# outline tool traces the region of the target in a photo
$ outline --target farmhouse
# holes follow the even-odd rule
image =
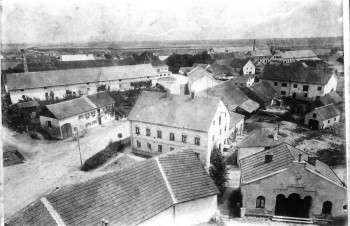
[[[110,67],[86,68],[62,70],[30,72],[7,74],[7,87],[6,89],[10,94],[13,104],[26,97],[44,99],[52,91],[55,97],[62,98],[66,95],[66,91],[68,90],[77,95],[79,94],[83,94],[87,95],[97,93],[99,90],[104,89],[109,90],[130,89],[133,82],[146,81],[150,81],[156,79],[158,75],[150,64],[142,64],[140,65],[114,66]]]
[[[41,127],[49,133],[53,137],[61,139],[65,139],[72,136],[77,130],[80,131],[106,123],[115,119],[114,114],[114,107],[115,103],[114,99],[109,96],[107,92],[100,92],[95,94],[87,96],[83,96],[79,98],[55,104],[45,106],[45,107],[40,114],[40,121]]]
[[[305,63],[298,62],[288,65],[283,65],[275,66],[267,65],[264,69],[262,73],[259,78],[259,82],[266,81],[282,96],[291,97],[295,99],[305,100],[309,101],[313,101],[318,99],[331,91],[336,90],[337,84],[337,77],[336,70],[331,68],[317,67],[308,67]]]
[[[333,125],[337,123],[339,123],[340,117],[340,112],[338,109],[337,110],[333,104],[329,104],[324,106],[316,108],[309,113],[305,116],[305,125],[315,129],[324,129]]]
[[[239,75],[235,76],[235,77],[231,79],[233,83],[234,83],[236,87],[248,87],[253,85],[255,80],[255,75]]]
[[[189,83],[189,90],[196,93],[208,88],[210,88],[215,86],[218,84],[215,80],[212,75],[202,68],[200,67],[198,67],[187,73],[187,75]]]
[[[179,150],[168,154],[142,161],[126,168],[90,180],[86,182],[63,187],[58,189],[27,206],[8,219],[5,225],[10,226],[24,225],[28,226],[41,225],[112,225],[116,226],[131,225],[193,225],[207,222],[217,213],[217,198],[218,190],[194,152],[187,150]]]
[[[247,87],[244,89],[244,93],[251,99],[260,104],[260,108],[265,109],[266,109],[266,107],[270,106],[278,102],[279,101],[277,101],[280,96],[276,91],[268,82],[264,81],[262,81],[262,82],[258,84],[253,84],[255,85]]]
[[[240,160],[241,174],[240,184],[242,193],[242,204],[247,213],[261,214],[269,216],[285,216],[303,218],[318,218],[323,215],[338,216],[346,215],[347,201],[347,189],[345,185],[328,165],[318,160],[315,156],[308,154],[285,143],[246,157]]]
[[[193,92],[191,96],[152,92],[143,92],[137,101],[128,118],[130,122],[131,146],[135,153],[152,156],[171,151],[183,147],[191,148],[194,152],[198,153],[199,157],[203,163],[208,167],[210,166],[210,158],[213,147],[216,146],[220,149],[226,144],[229,133],[230,116],[228,110],[220,99],[216,98],[195,97]]]
[[[234,59],[230,64],[231,67],[238,71],[239,71],[239,73],[244,75],[249,74],[255,74],[255,66],[252,62],[251,60],[247,59]]]

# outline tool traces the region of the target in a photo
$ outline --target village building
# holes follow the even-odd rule
[[[17,106],[20,110],[21,114],[24,113],[31,115],[32,118],[35,118],[38,110],[39,105],[38,101],[34,100],[35,101],[19,102],[16,104]]]
[[[201,91],[215,86],[218,85],[218,82],[216,81],[215,80],[211,74],[202,68],[200,67],[198,67],[187,73],[189,90],[196,93]]]
[[[208,71],[212,73],[215,79],[222,80],[228,80],[232,79],[235,75],[239,75],[239,71],[237,71],[229,65],[232,60],[228,59],[224,59],[222,60],[216,60],[212,63],[208,69]]]
[[[319,99],[322,104],[325,105],[332,104],[336,104],[342,101],[342,99],[338,94],[336,91],[332,91],[328,93],[323,96]]]
[[[7,74],[7,79],[6,90],[10,93],[11,101],[15,103],[28,97],[31,98],[46,99],[46,96],[53,92],[55,97],[62,98],[66,95],[67,90],[72,92],[72,94],[80,95],[84,94],[87,95],[96,93],[102,90],[120,90],[131,89],[131,83],[143,81],[153,81],[159,76],[150,64],[142,64],[140,65],[131,65],[107,67],[89,68],[71,69],[67,70],[47,71],[17,73]]]
[[[247,214],[254,214],[272,216],[273,220],[285,216],[294,218],[318,218],[324,216],[347,216],[347,189],[345,184],[334,172],[329,166],[319,160],[314,156],[285,143],[283,143],[272,148],[258,152],[254,154],[241,159],[240,164],[241,172],[240,187],[242,194],[242,204],[245,209]]]
[[[233,59],[235,60],[231,61],[230,66],[240,73],[241,75],[254,74],[255,74],[255,66],[251,60],[247,59]]]
[[[161,60],[160,60],[159,56],[155,56],[154,53],[153,53],[146,51],[144,52],[138,56],[135,57],[135,62],[139,64],[151,64],[154,69],[160,78],[161,77],[170,76],[171,74],[170,70],[169,72],[169,67]]]
[[[282,96],[289,97],[302,100],[313,101],[318,99],[331,91],[336,90],[337,84],[337,77],[336,70],[331,68],[317,67],[308,67],[305,63],[297,62],[292,64],[288,65],[271,66],[271,65],[266,66],[263,71],[259,78],[259,82],[266,81]]]
[[[298,61],[305,60],[320,60],[315,53],[311,50],[296,50],[292,51],[279,51],[275,53],[271,59],[270,63],[274,65],[286,64]]]
[[[46,105],[40,114],[40,123],[42,128],[49,133],[50,136],[61,139],[65,139],[72,136],[72,134],[100,125],[104,124],[115,119],[114,112],[114,108],[115,102],[113,98],[109,96],[107,92],[100,92],[95,94],[86,96],[50,105]]]
[[[249,87],[253,85],[255,81],[255,75],[238,75],[236,76],[231,79],[233,83],[234,83],[236,87]]]
[[[255,74],[259,74],[262,73],[263,70],[266,64],[265,64],[261,62],[256,61],[254,62],[255,68]]]
[[[254,50],[254,48],[255,47],[249,46],[243,46],[241,47],[214,47],[209,49],[208,52],[209,54],[214,53],[247,53]],[[258,49],[256,48],[255,48],[256,51]]]
[[[194,152],[190,150],[179,150],[168,154],[142,161],[123,169],[112,172],[85,182],[59,188],[32,203],[12,216],[5,222],[5,226],[13,226],[24,225],[28,226],[41,225],[112,225],[116,226],[133,225],[145,226],[150,225],[171,225],[186,226],[209,222],[217,213],[217,197],[219,191]]]
[[[169,92],[172,94],[180,94],[185,95],[186,93],[186,87],[188,87],[188,77],[177,74],[173,74],[169,77],[165,77],[159,78],[157,80],[157,84],[161,85],[163,87]]]
[[[260,109],[265,109],[270,106],[277,104],[277,105],[281,103],[280,96],[277,92],[268,82],[264,81],[262,81],[262,82],[258,84],[254,84],[253,86],[245,87],[247,88],[243,89],[244,93],[251,99],[260,104]]]
[[[316,108],[307,114],[306,113],[305,120],[305,125],[315,129],[324,129],[340,122],[340,112],[333,104],[329,104],[324,106]]]
[[[228,139],[227,145],[229,145],[233,143],[236,140],[237,136],[243,136],[245,116],[244,115],[233,112],[230,112],[230,125],[229,127],[230,135]]]
[[[206,167],[210,167],[210,160],[211,152],[215,146],[221,150],[227,142],[229,131],[230,116],[228,110],[220,99],[211,97],[208,98],[195,96],[195,94],[187,95],[176,95],[164,93],[150,92],[142,92],[135,105],[129,115],[128,119],[130,122],[131,145],[133,152],[145,155],[153,156],[168,152],[183,147],[190,148],[199,155],[202,162]]]
[[[247,52],[247,57],[248,57],[253,60],[251,61],[263,63],[265,64],[270,63],[272,56],[270,50],[255,50],[257,51],[252,51],[248,53]]]
[[[61,55],[60,58],[61,61],[82,61],[91,60],[95,60],[95,58],[93,54],[76,54],[74,55]]]

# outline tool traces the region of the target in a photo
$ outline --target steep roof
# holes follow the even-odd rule
[[[340,115],[340,112],[333,104],[329,104],[324,106],[316,108],[315,107],[315,111],[318,112],[321,117],[325,120],[335,117]]]
[[[53,209],[66,225],[100,225],[103,219],[107,220],[111,225],[137,225],[174,205],[175,204],[219,194],[216,187],[196,155],[193,151],[187,150],[179,150],[137,163],[122,170],[113,172],[93,179],[86,182],[64,187],[57,190],[45,197]],[[46,219],[50,216],[46,211],[45,207],[39,208],[26,207],[24,210],[31,217],[28,219],[35,219],[30,221],[23,217],[23,214],[15,214],[7,223],[7,225],[19,225],[15,222],[25,222],[25,225],[58,225],[51,221],[47,224],[39,224],[43,221],[34,221],[44,214]]]
[[[151,92],[142,92],[135,105],[129,115],[128,119],[132,121],[138,121],[147,123],[164,125],[173,127],[190,129],[200,131],[207,132],[211,124],[220,102],[220,99],[212,97],[208,98],[196,96],[193,100],[189,95],[182,95],[168,94],[167,97],[165,93]]]
[[[264,81],[262,81],[262,82],[258,84],[254,84],[253,86],[247,87],[245,88],[249,90],[265,102],[269,101],[275,98],[278,96],[276,91],[268,82]]]
[[[213,79],[212,75],[205,70],[201,67],[197,67],[195,68],[189,72],[187,74],[188,80],[189,78],[189,83],[191,84],[205,76],[209,77],[209,78]]]
[[[297,62],[287,65],[280,65],[276,66],[270,65],[266,65],[260,77],[262,79],[277,81],[283,81],[303,83],[319,84],[326,85],[330,79],[335,71],[335,69],[322,67],[305,67],[301,62]]]
[[[231,67],[238,68],[242,68],[251,60],[247,59],[234,59],[230,64]]]
[[[342,99],[337,93],[336,91],[332,91],[329,93],[325,94],[325,95],[320,97],[320,100],[323,105],[334,104],[335,104],[341,101]]]
[[[249,99],[247,95],[245,93],[235,86],[235,82],[230,80],[214,87],[207,89],[202,91],[197,94],[199,96],[209,96],[218,98],[222,99],[222,100],[227,107],[229,111],[233,111],[239,106]]]
[[[131,65],[119,66],[107,67],[89,68],[71,69],[67,70],[47,71],[20,73],[7,74],[7,85],[9,90],[13,90],[35,88],[57,86],[95,82],[111,81],[121,79],[143,78],[150,76],[155,76],[156,72],[150,64],[141,64],[139,65]]]
[[[301,160],[306,162],[306,169],[307,169],[314,173],[322,176],[326,178],[336,184],[342,187],[343,183],[330,167],[324,163],[316,159],[316,165],[314,166],[307,162],[308,158],[308,154],[307,154],[301,150],[297,149],[290,145],[285,143],[282,143],[277,146],[267,150],[273,153],[273,159],[270,163],[265,163],[265,150],[246,157],[240,160],[242,182],[243,184],[248,183],[261,179],[266,176],[277,173],[282,170],[290,168],[294,161],[298,161],[299,157],[299,154],[301,154]]]
[[[97,108],[98,108],[112,104],[114,104],[116,103],[114,99],[106,92],[98,92],[98,93],[86,96],[95,106]]]

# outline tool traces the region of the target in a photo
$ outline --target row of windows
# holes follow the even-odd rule
[[[147,143],[147,150],[152,150],[152,144],[148,142]],[[158,145],[158,152],[161,152],[159,153],[163,152],[163,147],[162,145]],[[141,148],[141,142],[137,140],[136,139],[136,144],[138,148]],[[173,147],[170,147],[169,150],[172,151],[176,148]]]
[[[84,115],[87,120],[91,115],[91,117],[95,117],[96,116],[96,112],[94,111],[86,113],[83,115],[79,115],[78,118],[80,120],[84,118]]]
[[[303,85],[303,91],[307,91],[309,90],[309,86],[307,85]],[[288,84],[286,83],[281,83],[282,88],[283,87],[287,87]],[[318,86],[317,89],[319,91],[323,90],[322,89],[322,86]],[[293,84],[293,88],[298,88],[298,84]],[[274,86],[278,86],[278,82],[274,82]]]
[[[181,140],[183,143],[187,143],[187,135],[182,134]],[[194,144],[196,145],[200,145],[200,139],[199,137],[195,137],[194,140]],[[169,135],[169,139],[172,141],[175,141],[175,135],[174,133],[170,133]],[[157,138],[162,139],[163,135],[162,137],[162,131],[158,130],[157,131]],[[146,136],[151,136],[151,130],[148,128],[146,128]],[[136,134],[139,135],[140,135],[140,129],[139,127],[135,127]]]

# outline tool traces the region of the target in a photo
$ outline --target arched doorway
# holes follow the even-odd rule
[[[327,214],[331,215],[332,209],[332,202],[329,201],[325,201],[323,204],[322,210],[322,214]]]
[[[65,123],[67,124],[62,125],[61,129],[62,135],[62,139],[65,139],[72,136],[72,128],[70,123]]]
[[[300,195],[296,193],[292,193],[287,198],[282,194],[277,195],[276,199],[275,214],[275,215],[284,216],[294,217],[307,218],[309,217],[309,212],[311,205],[312,201],[312,197],[311,196],[307,196],[303,199],[301,199]]]

